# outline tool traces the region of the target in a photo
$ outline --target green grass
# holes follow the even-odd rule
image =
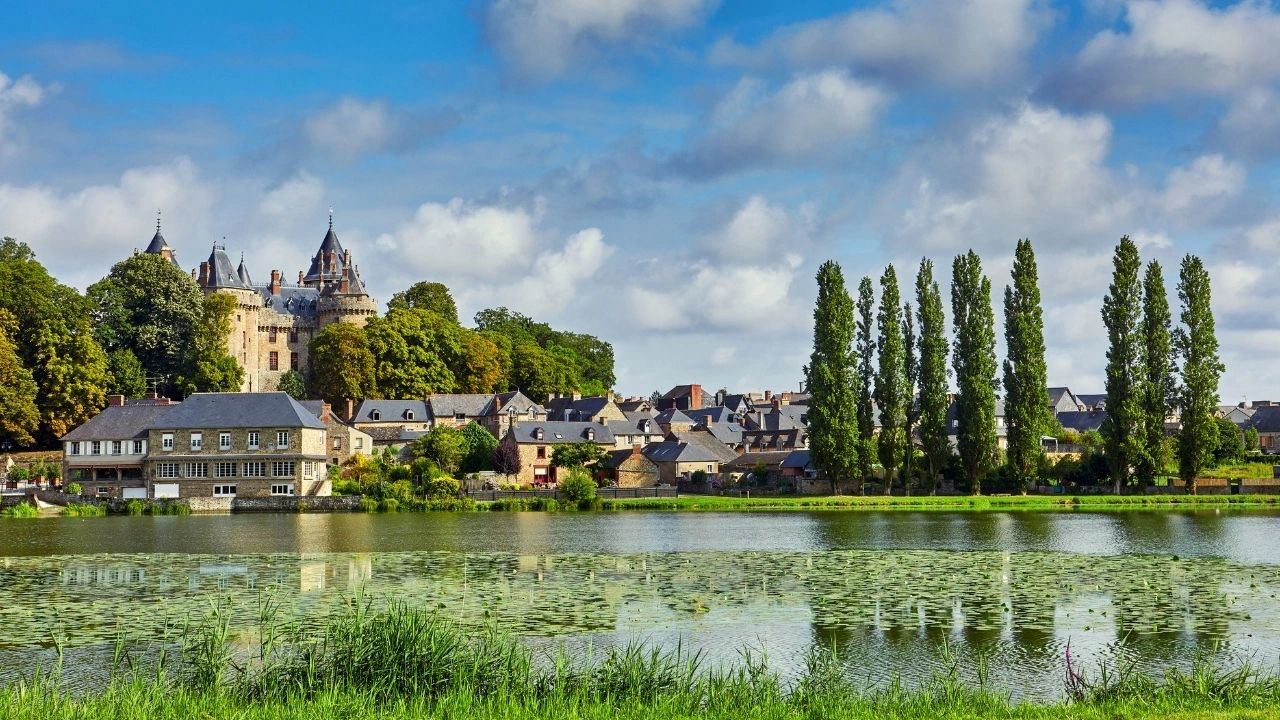
[[[97,505],[84,503],[69,503],[63,510],[61,514],[67,517],[103,517],[107,515],[106,507]]]
[[[0,517],[15,518],[34,518],[39,517],[39,510],[33,505],[29,503],[23,502],[0,510]]]
[[[1202,474],[1206,477],[1223,478],[1232,480],[1247,479],[1270,479],[1274,477],[1273,462],[1244,462],[1236,465],[1225,465],[1205,470]]]
[[[703,511],[766,510],[950,510],[954,511],[1019,510],[1126,509],[1245,507],[1280,507],[1280,495],[1111,495],[1063,496],[1041,495],[1015,496],[815,496],[747,497],[682,495],[674,498],[649,498],[606,500],[603,504],[604,509],[625,510],[680,510]]]
[[[1017,703],[999,689],[960,681],[958,662],[943,649],[944,669],[919,686],[860,687],[848,679],[833,653],[812,652],[797,680],[785,681],[768,671],[760,657],[745,651],[738,666],[709,669],[697,653],[631,645],[586,658],[557,655],[541,666],[521,644],[493,630],[478,633],[460,628],[441,616],[396,602],[379,612],[357,599],[346,613],[312,634],[303,634],[294,623],[276,624],[270,603],[259,604],[262,624],[247,636],[229,631],[226,606],[215,609],[202,625],[186,627],[180,634],[180,662],[139,671],[121,642],[113,657],[119,672],[106,691],[76,695],[61,691],[54,674],[0,688],[0,720],[132,720],[176,718],[225,718],[275,720],[298,718],[598,718],[647,719],[670,718],[849,718],[1055,720],[1059,718],[1216,720],[1276,717],[1280,710],[1280,680],[1247,667],[1229,670],[1199,664],[1188,672],[1170,671],[1158,680],[1121,672],[1087,678],[1064,671],[1066,700],[1050,703]]]

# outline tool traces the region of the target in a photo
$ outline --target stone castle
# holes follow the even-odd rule
[[[233,265],[224,245],[214,244],[208,258],[191,274],[205,293],[224,292],[236,298],[231,333],[227,340],[228,350],[245,371],[241,390],[249,392],[275,390],[281,376],[290,369],[306,375],[308,367],[308,347],[313,335],[328,324],[344,322],[362,326],[377,313],[378,303],[367,292],[349,251],[343,248],[334,230],[331,213],[328,230],[307,271],[298,273],[297,284],[286,284],[280,270],[272,270],[267,284],[254,284],[242,256],[238,266]],[[163,238],[158,220],[156,232],[145,252],[161,256],[178,265],[176,254]]]

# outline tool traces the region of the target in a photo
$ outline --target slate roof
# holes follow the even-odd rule
[[[1263,406],[1257,408],[1245,427],[1252,427],[1261,433],[1273,433],[1280,432],[1280,406]]]
[[[1085,409],[1098,409],[1105,406],[1106,399],[1107,397],[1105,393],[1099,393],[1097,394],[1076,394],[1075,396],[1078,401],[1085,406]]]
[[[701,426],[706,428],[707,432],[721,442],[728,446],[735,447],[742,443],[743,431],[743,426],[737,423],[721,422]]]
[[[241,281],[240,277],[226,252],[224,247],[215,244],[208,259],[208,273],[205,287],[219,289],[253,289]]]
[[[520,391],[517,390],[498,394],[495,397],[501,402],[500,409],[504,412],[509,411],[513,406],[518,412],[527,413],[530,408],[534,408],[536,412],[545,412],[545,408],[539,405]]]
[[[432,418],[452,418],[459,413],[469,417],[479,417],[489,414],[494,403],[494,394],[435,394],[427,396],[426,405]]]
[[[1056,417],[1064,429],[1074,430],[1078,432],[1084,432],[1090,430],[1098,430],[1106,417],[1105,411],[1098,412],[1084,411],[1067,411],[1057,413]]]
[[[426,402],[419,400],[367,399],[362,401],[357,408],[351,421],[355,423],[376,423],[397,424],[405,422],[426,422],[431,418]],[[405,418],[406,411],[413,411],[413,420]],[[373,412],[377,410],[380,414],[379,419],[373,419]]]
[[[152,427],[156,429],[180,429],[281,428],[305,428],[326,429],[318,417],[284,392],[263,392],[259,393],[195,393],[156,420]]]
[[[240,263],[237,269],[237,276],[241,283],[246,287],[253,287],[253,285],[249,272],[242,256]]]
[[[746,416],[744,424],[749,430],[757,430],[778,431],[798,429],[806,427],[800,420],[802,413],[788,411],[789,405],[780,409],[770,410],[769,412],[752,414]]]
[[[1059,387],[1048,387],[1047,392],[1049,400],[1049,406],[1055,410],[1070,411],[1078,409],[1079,403],[1077,402],[1078,396],[1074,395],[1068,387],[1061,386]]]
[[[568,444],[588,441],[588,430],[593,430],[595,435],[594,443],[611,445],[615,442],[613,434],[608,426],[592,422],[550,421],[517,421],[510,433],[518,443],[529,444]],[[543,439],[538,439],[534,433],[538,429],[543,429]]]
[[[178,265],[176,254],[168,245],[158,226],[156,232],[145,250],[146,253],[151,254],[162,255],[165,251],[169,252],[171,261],[174,265]]]
[[[754,448],[765,449],[769,448],[778,449],[796,448],[806,445],[808,439],[806,430],[802,428],[795,428],[784,430],[744,430],[743,435],[743,448],[749,452]]]
[[[132,404],[108,406],[95,416],[73,429],[60,439],[65,441],[120,440],[144,438],[151,427],[166,413],[176,408],[178,403],[165,405],[151,404]]]
[[[344,273],[343,259],[344,251],[331,225],[314,257],[311,265],[304,278],[304,282],[317,282],[326,277],[333,278]],[[322,265],[325,255],[331,252],[335,255],[332,272],[325,272]]]
[[[698,446],[708,455],[721,462],[726,462],[736,457],[737,453],[718,440],[710,433],[703,430],[692,430],[688,431],[678,431],[670,433],[670,438],[678,442]]]
[[[654,462],[724,462],[722,458],[701,445],[692,444],[668,440],[649,444],[642,449],[643,454]]]
[[[722,464],[721,471],[740,472],[752,472],[758,462],[770,467],[780,467],[782,462],[791,455],[791,451],[784,450],[782,451],[773,451],[744,453],[739,455],[732,460]]]
[[[548,419],[557,420],[576,420],[593,419],[612,402],[611,398],[598,396],[580,398],[576,400],[572,398],[550,398],[546,406],[548,411]]]
[[[661,435],[663,432],[655,414],[642,412],[623,412],[627,419],[625,421],[609,420],[608,425],[615,434],[631,435],[632,434]],[[647,420],[649,424],[648,430],[643,430],[643,424]]]
[[[675,409],[669,409],[663,411],[656,416],[659,422],[664,425],[673,424],[694,424],[693,420],[686,415],[682,411]]]
[[[632,449],[620,449],[616,450],[608,451],[604,460],[602,460],[599,467],[603,469],[615,469],[632,456]],[[650,459],[642,453],[639,455],[647,460]]]
[[[715,406],[711,407],[705,407],[700,409],[683,411],[685,415],[697,422],[701,423],[704,417],[710,417],[713,422],[730,422],[736,416],[740,415],[739,411],[735,411],[726,406]]]
[[[810,462],[810,450],[806,449],[797,449],[789,453],[787,458],[781,463],[781,467],[786,468],[798,468],[805,469],[809,468]]]
[[[319,289],[295,286],[281,286],[278,295],[273,295],[269,286],[258,286],[254,288],[263,296],[264,306],[282,314],[310,318],[318,315],[317,307],[320,296]]]

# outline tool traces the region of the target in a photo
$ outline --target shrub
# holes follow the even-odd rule
[[[362,497],[360,502],[361,508],[365,513],[373,513],[378,511],[378,501],[369,497]]]
[[[384,499],[378,503],[378,510],[381,512],[386,512],[391,513],[398,512],[400,507],[400,501],[392,497]]]
[[[423,484],[424,495],[428,498],[444,498],[457,497],[460,492],[460,482],[454,478],[447,475],[439,475],[428,480]]]
[[[77,482],[72,482],[67,486],[66,490],[67,494],[74,495],[79,495],[83,494],[83,488],[81,484]]]
[[[125,506],[125,514],[132,516],[142,516],[147,509],[146,503],[138,499],[129,499]]]
[[[18,483],[24,483],[29,481],[31,476],[29,469],[21,466],[15,466],[8,471],[7,476],[10,481]]]
[[[11,518],[35,518],[39,516],[39,511],[35,506],[25,502],[0,510],[0,516]]]
[[[106,515],[105,508],[97,505],[80,503],[69,503],[62,512],[63,516],[72,517],[101,517]]]
[[[596,484],[587,471],[581,468],[572,468],[560,482],[558,488],[564,495],[567,501],[578,504],[585,500],[589,501],[596,497]]]

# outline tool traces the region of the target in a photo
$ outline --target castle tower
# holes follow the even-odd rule
[[[330,210],[329,228],[312,261],[310,268],[301,278],[300,285],[317,289],[320,294],[317,308],[320,328],[338,321],[362,326],[377,313],[377,302],[369,296],[349,251],[343,248],[333,228],[333,216]]]
[[[239,268],[234,268],[224,245],[214,244],[208,259],[200,263],[197,273],[197,282],[206,293],[221,292],[231,295],[237,303],[231,318],[231,331],[227,339],[227,349],[245,371],[240,391],[259,391],[267,389],[262,384],[260,320],[264,303],[259,291],[253,287],[242,256]]]
[[[158,255],[170,261],[175,265],[178,265],[176,253],[167,243],[161,232],[161,226],[160,211],[157,210],[156,231],[144,253]]]

